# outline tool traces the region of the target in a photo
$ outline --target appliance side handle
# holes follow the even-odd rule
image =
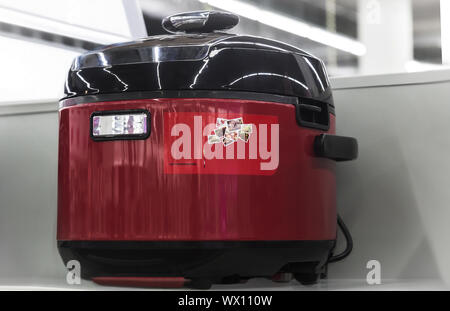
[[[320,134],[315,137],[314,144],[314,152],[317,157],[327,158],[336,161],[350,161],[356,159],[358,155],[358,144],[356,139],[352,137],[341,136],[328,134]]]

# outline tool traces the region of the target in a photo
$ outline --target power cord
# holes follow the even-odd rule
[[[337,222],[340,229],[344,235],[344,236],[346,240],[346,246],[345,250],[341,253],[336,255],[332,255],[328,260],[329,263],[340,261],[347,257],[351,252],[353,248],[353,242],[352,237],[347,227],[342,219],[338,213],[337,218]]]

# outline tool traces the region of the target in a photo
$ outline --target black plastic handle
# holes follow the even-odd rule
[[[322,134],[315,137],[314,144],[314,151],[316,156],[326,158],[337,161],[348,161],[356,159],[358,155],[358,144],[356,139],[351,137],[340,136],[327,134]]]
[[[182,13],[169,16],[163,19],[162,24],[164,29],[172,33],[182,32],[187,33],[207,33],[219,30],[224,30],[229,29],[237,25],[239,21],[239,17],[236,15],[231,13],[218,11],[196,11],[194,12]]]

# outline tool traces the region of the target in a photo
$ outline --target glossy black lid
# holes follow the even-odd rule
[[[81,55],[74,60],[65,84],[65,98],[86,95],[120,93],[140,91],[221,90],[247,91],[309,98],[332,103],[331,91],[324,66],[320,60],[300,49],[274,40],[251,36],[227,34],[219,31],[232,27],[237,22],[230,13],[192,12],[179,15],[184,18],[171,20],[179,23],[173,25],[169,17],[163,21],[164,27],[179,34],[150,37],[135,41],[110,45]],[[196,16],[201,15],[203,19],[189,23],[189,14]],[[207,22],[212,15],[215,20]]]

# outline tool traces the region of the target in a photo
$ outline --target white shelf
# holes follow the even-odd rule
[[[248,281],[247,283],[234,285],[213,285],[211,290],[267,291],[275,290],[288,291],[370,291],[374,290],[379,291],[424,291],[432,290],[437,291],[450,290],[450,286],[447,285],[440,280],[426,279],[384,280],[382,284],[378,285],[368,285],[365,280],[351,279],[339,280],[335,279],[321,280],[318,284],[310,286],[305,286],[301,285],[294,280],[288,283],[275,283],[269,280],[257,278]],[[64,279],[44,279],[32,281],[28,279],[0,279],[0,290],[24,291],[33,290],[112,290],[162,290],[159,288],[142,288],[120,287],[111,287],[98,285],[90,281],[82,280],[81,285],[70,285],[66,284]],[[184,288],[174,290],[186,291],[191,289]]]

